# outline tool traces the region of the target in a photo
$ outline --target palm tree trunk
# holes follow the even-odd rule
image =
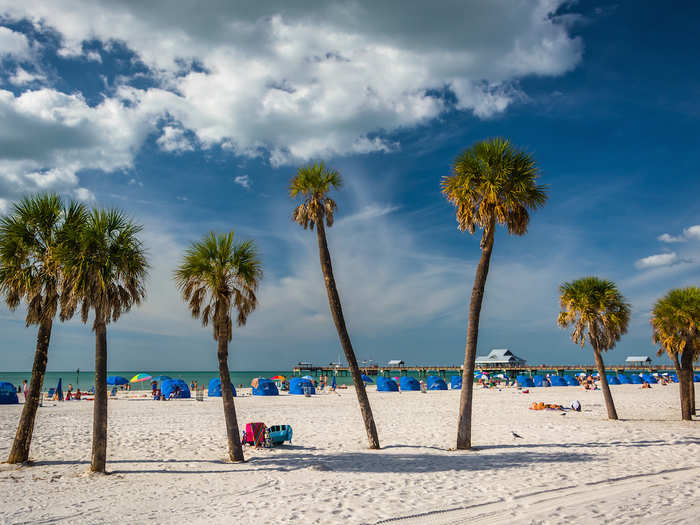
[[[319,221],[316,226],[319,249],[320,261],[329,300],[329,304],[332,315],[347,362],[351,373],[368,438],[370,449],[379,449],[380,447],[377,431],[367,393],[345,323],[342,308],[333,273],[331,259],[328,247],[323,223]]]
[[[609,419],[613,420],[617,420],[618,418],[607,379],[604,362],[601,353],[598,349],[594,348],[594,353],[597,369],[600,377],[601,387],[604,397]]]
[[[40,401],[41,391],[47,366],[48,350],[52,328],[52,318],[41,322],[39,326],[34,360],[28,395],[24,405],[14,441],[8,459],[8,463],[23,463],[28,461],[32,435],[38,408]]]
[[[96,339],[95,354],[95,389],[93,419],[93,437],[91,463],[90,471],[105,473],[106,469],[107,434],[108,413],[107,408],[108,399],[107,386],[107,352],[106,325],[103,320],[96,320],[95,325],[95,335]]]
[[[226,426],[229,457],[230,461],[235,462],[241,462],[245,461],[241,442],[239,429],[233,396],[231,381],[228,365],[228,341],[226,336],[218,338],[218,358],[222,395]]]
[[[686,377],[681,367],[679,358],[679,354],[677,352],[671,355],[673,359],[679,386],[679,390],[681,407],[682,419],[684,419],[683,415],[684,411],[684,406],[687,397],[685,393],[686,391]]]
[[[681,394],[681,406],[682,420],[692,420],[692,416],[694,412],[694,396],[693,365],[693,348],[688,344],[681,355],[680,362],[681,372],[683,379],[679,378]]]
[[[474,373],[478,339],[479,322],[485,288],[494,241],[495,229],[495,220],[492,218],[489,224],[487,233],[483,243],[481,256],[476,272],[469,307],[469,315],[463,371],[462,385],[458,423],[456,449],[461,450],[467,450],[471,448],[472,407],[474,383]]]

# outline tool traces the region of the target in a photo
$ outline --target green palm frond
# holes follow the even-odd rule
[[[511,234],[522,235],[526,233],[529,222],[529,211],[541,208],[547,201],[546,186],[536,184],[539,171],[533,158],[522,150],[518,150],[507,139],[495,138],[478,142],[460,154],[455,161],[452,170],[452,175],[443,177],[441,184],[443,194],[456,209],[456,216],[459,230],[473,234],[477,228],[483,228],[485,237],[492,222],[505,225]]]
[[[292,198],[302,198],[302,203],[297,206],[293,212],[292,219],[305,229],[311,228],[325,220],[327,226],[331,227],[334,222],[334,216],[337,206],[334,200],[326,195],[333,189],[339,189],[343,183],[342,178],[337,170],[326,167],[324,162],[308,164],[298,169],[296,175],[291,181],[289,187],[289,193]]]
[[[563,328],[574,327],[571,335],[573,342],[583,347],[587,339],[595,350],[605,351],[614,347],[616,343],[627,330],[631,311],[630,306],[612,281],[600,279],[596,277],[587,277],[570,282],[566,282],[559,286],[561,310],[558,317],[558,325]]]
[[[86,323],[91,310],[96,313],[95,322],[102,321],[106,323],[118,320],[121,314],[127,312],[135,305],[140,304],[145,297],[145,281],[149,267],[145,249],[138,237],[142,227],[131,222],[127,216],[118,210],[95,209],[88,217],[80,235],[71,241],[77,242],[76,247],[62,250],[62,259],[65,265],[66,285],[61,300],[61,317],[70,317],[79,306],[82,319]]]
[[[212,323],[215,340],[225,336],[230,342],[232,335],[231,309],[235,309],[237,313],[237,323],[240,327],[245,324],[249,315],[254,311],[257,305],[256,292],[263,274],[262,267],[255,244],[251,241],[236,243],[233,232],[217,235],[212,232],[201,240],[194,243],[186,251],[183,261],[174,273],[174,279],[193,317],[201,320],[204,327]]]
[[[691,286],[683,289],[673,289],[655,303],[652,313],[651,321],[653,333],[652,338],[655,343],[660,345],[659,356],[665,351],[670,355],[684,352],[689,347],[693,348],[694,360],[700,357],[700,288]]]
[[[79,235],[88,213],[82,204],[71,202],[67,208],[57,194],[40,194],[27,197],[13,204],[11,212],[0,220],[0,291],[9,307],[14,310],[24,299],[28,307],[26,318],[27,325],[35,324],[55,316],[59,302],[59,294],[64,279],[63,264],[60,255]]]

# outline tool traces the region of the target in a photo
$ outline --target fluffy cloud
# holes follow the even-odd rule
[[[195,148],[182,129],[178,127],[168,125],[163,127],[162,134],[156,141],[163,151],[181,153],[187,151],[191,151]]]
[[[249,176],[247,175],[242,175],[234,177],[234,182],[247,189],[249,189],[251,185],[251,181]]]
[[[45,81],[46,77],[39,73],[32,73],[28,71],[21,67],[17,67],[14,74],[8,79],[11,84],[18,86],[23,86],[29,84],[33,82],[38,82]]]
[[[62,37],[61,55],[95,58],[82,44],[99,40],[107,50],[114,42],[124,43],[148,67],[158,87],[131,91],[132,104],[142,105],[141,113],[168,115],[194,134],[202,147],[221,145],[245,156],[267,155],[274,165],[313,157],[395,150],[398,145],[384,138],[387,133],[435,118],[449,106],[447,99],[436,94],[450,91],[456,99],[456,107],[485,119],[501,112],[522,96],[516,80],[529,75],[559,75],[574,68],[583,53],[581,42],[567,31],[575,16],[555,14],[566,0],[534,0],[515,3],[506,0],[433,3],[379,2],[265,2],[236,7],[227,2],[147,2],[63,0],[57,4],[36,0],[18,2],[0,0],[0,11],[11,20],[30,19],[38,28],[53,27]],[[165,128],[159,144],[168,151],[181,151],[190,147],[177,127]]]
[[[673,236],[667,233],[662,234],[658,238],[659,241],[667,243],[674,243],[685,242],[692,239],[700,240],[700,225],[695,225],[688,228],[684,229],[681,235],[677,236]]]
[[[676,264],[680,261],[678,255],[674,252],[657,254],[642,258],[635,262],[635,266],[640,269],[644,269],[668,266]]]
[[[0,26],[0,59],[4,56],[9,56],[16,59],[24,59],[28,58],[30,50],[29,42],[25,36],[6,27]]]

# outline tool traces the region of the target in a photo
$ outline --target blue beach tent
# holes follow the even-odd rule
[[[124,385],[129,383],[128,379],[121,376],[111,376],[107,377],[107,384],[110,385]]]
[[[655,384],[658,382],[657,381],[656,377],[650,374],[644,374],[642,377],[643,381],[645,381],[650,384]]]
[[[0,404],[18,404],[19,402],[16,390],[14,385],[8,382],[0,382]]]
[[[408,376],[404,376],[400,378],[400,385],[401,391],[420,391],[420,385],[419,381],[412,377]]]
[[[374,383],[374,382],[371,377],[365,374],[362,374],[361,377],[363,382],[366,383]]]
[[[309,379],[297,377],[290,378],[289,387],[289,394],[294,395],[304,395],[304,389],[310,389],[310,394],[315,394],[315,388],[313,384]]]
[[[253,387],[252,391],[252,395],[259,396],[276,396],[280,394],[274,382],[268,379],[262,378],[258,378],[258,387]]]
[[[694,382],[700,382],[700,374],[695,374],[694,377]]]
[[[427,379],[428,390],[447,390],[447,386],[445,382],[441,377],[437,376],[428,376]]]
[[[549,382],[547,382],[545,377],[540,375],[534,375],[533,378],[534,386],[537,387],[547,387],[549,386]]]
[[[620,374],[617,376],[620,384],[632,384],[632,382],[629,377],[624,374]]]
[[[398,392],[399,388],[397,384],[393,379],[382,377],[377,377],[377,392]]]
[[[531,377],[522,375],[518,375],[516,379],[516,381],[519,387],[528,388],[535,387],[534,381]]]
[[[609,385],[617,385],[621,384],[621,382],[619,378],[615,375],[606,375],[607,380]]]
[[[451,376],[450,383],[450,388],[453,389],[461,389],[462,387],[462,376]]]
[[[632,384],[641,384],[643,383],[643,379],[637,374],[633,374],[630,376],[630,380]]]
[[[561,376],[556,375],[550,377],[551,385],[552,386],[568,386],[567,382],[565,378]]]
[[[171,393],[174,394],[174,398],[182,398],[182,399],[191,397],[189,388],[187,384],[181,379],[173,379],[169,380],[166,380],[161,383],[161,391],[163,395],[167,398],[169,398]]]
[[[212,378],[208,385],[208,397],[222,397],[222,391],[220,378]],[[236,397],[236,392],[235,388],[232,383],[231,387],[233,396]]]
[[[567,386],[579,386],[579,382],[573,376],[569,375],[565,375],[564,379],[566,382]]]

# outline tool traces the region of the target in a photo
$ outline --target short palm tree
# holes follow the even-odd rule
[[[325,228],[333,225],[335,212],[337,208],[336,202],[328,196],[329,191],[342,187],[342,179],[338,171],[326,167],[324,163],[320,162],[298,168],[296,175],[290,182],[289,193],[292,198],[302,197],[302,202],[294,210],[292,219],[306,229],[315,227],[319,247],[320,263],[323,274],[331,312],[351,374],[363,417],[370,449],[380,448],[376,427],[362,377],[346,326],[339,296],[334,278],[331,259],[327,243]]]
[[[242,327],[257,305],[256,291],[262,278],[263,271],[255,245],[252,241],[234,242],[234,232],[216,235],[212,232],[187,250],[183,261],[175,272],[174,279],[194,318],[200,318],[203,326],[212,325],[214,338],[218,343],[218,361],[227,434],[229,457],[232,462],[242,462],[244,458],[235,408],[228,364],[228,345],[232,338],[232,309],[237,312],[237,324]]]
[[[673,289],[655,303],[652,313],[651,321],[653,332],[653,341],[661,346],[659,353],[667,352],[675,362],[679,380],[682,420],[691,420],[695,410],[695,396],[693,380],[693,362],[700,357],[700,288],[691,286],[683,289]]]
[[[573,326],[571,337],[574,343],[578,344],[583,348],[587,340],[592,347],[609,418],[614,420],[618,418],[608,383],[602,356],[602,352],[612,349],[623,334],[627,332],[630,316],[630,306],[612,281],[600,279],[596,277],[586,277],[570,282],[566,282],[559,286],[561,310],[558,317],[558,325],[563,328]]]
[[[141,303],[145,296],[144,282],[149,268],[144,248],[138,236],[143,227],[132,223],[121,211],[96,209],[89,215],[80,239],[79,249],[64,253],[66,284],[61,301],[63,310],[70,316],[79,306],[83,323],[87,322],[90,311],[94,313],[93,329],[96,338],[95,351],[95,390],[91,471],[104,473],[106,466],[107,436],[107,324],[118,320],[122,313],[128,312],[133,306]]]
[[[463,388],[461,393],[457,440],[457,449],[470,449],[471,443],[473,384],[480,315],[494,241],[496,224],[505,225],[509,233],[521,236],[527,232],[530,217],[529,212],[543,206],[547,199],[544,186],[537,184],[538,169],[533,158],[525,152],[515,147],[507,139],[495,138],[478,142],[460,154],[455,160],[451,175],[443,177],[441,185],[443,195],[455,206],[458,229],[474,234],[477,228],[482,229],[481,242],[481,256],[477,268],[469,306],[469,315],[463,372]]]
[[[26,462],[29,458],[30,445],[48,359],[48,350],[52,329],[53,320],[57,312],[63,275],[63,267],[59,255],[59,248],[62,244],[71,242],[84,221],[86,212],[81,204],[71,203],[67,208],[56,194],[44,194],[26,198],[14,204],[9,215],[0,219],[0,291],[9,307],[13,311],[23,299],[27,304],[26,325],[39,325],[34,361],[28,395],[24,405],[15,438],[8,459],[9,463]]]

